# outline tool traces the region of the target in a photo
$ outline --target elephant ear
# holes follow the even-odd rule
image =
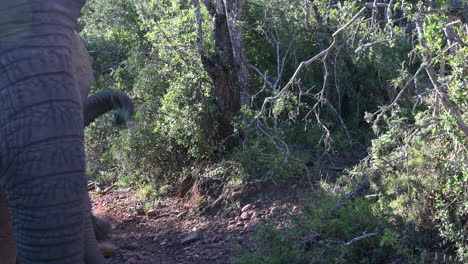
[[[84,100],[83,104],[84,126],[87,126],[97,118],[106,113],[113,110],[116,111],[114,115],[116,124],[120,125],[132,119],[134,115],[134,105],[132,99],[128,95],[124,93],[119,91],[109,90],[105,90],[97,93],[89,97]]]

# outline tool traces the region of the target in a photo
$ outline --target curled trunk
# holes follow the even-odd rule
[[[126,121],[131,119],[134,114],[134,106],[133,102],[129,96],[124,93],[119,91],[109,90],[105,90],[97,93],[85,99],[83,103],[84,126],[87,126],[97,118],[102,115],[112,110],[116,110],[115,115],[115,120],[117,124],[122,124]]]

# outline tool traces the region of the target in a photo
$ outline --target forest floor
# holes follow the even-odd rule
[[[202,214],[197,208],[194,198],[169,197],[162,201],[154,208],[145,208],[144,204],[138,200],[135,192],[127,191],[114,191],[105,195],[91,194],[95,214],[108,220],[114,225],[109,241],[104,243],[110,248],[114,247],[107,259],[109,264],[187,264],[192,263],[215,264],[232,263],[232,258],[238,254],[241,247],[250,250],[254,249],[253,238],[256,230],[265,223],[270,222],[279,227],[286,225],[292,215],[301,214],[301,209],[305,203],[304,196],[305,191],[300,184],[291,184],[280,186],[270,185],[253,194],[241,197],[232,202],[229,210],[221,210],[215,215]]]

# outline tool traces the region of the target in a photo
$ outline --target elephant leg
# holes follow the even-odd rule
[[[94,232],[95,232],[96,240],[100,241],[108,239],[110,231],[111,231],[111,224],[106,220],[97,216],[93,215],[92,216],[92,221]]]
[[[3,191],[0,187],[0,259],[2,260],[1,264],[15,264],[16,260],[17,252],[10,219],[9,210],[7,206],[6,200],[3,194]],[[91,227],[88,226],[89,222],[86,223],[86,246],[85,251],[87,264],[100,263],[100,253],[95,250],[97,246],[92,238],[95,234],[96,240],[103,240],[107,239],[111,229],[111,226],[109,222],[88,212],[91,217]]]
[[[85,200],[86,205],[87,203],[87,208],[84,226],[85,226],[85,249],[84,247],[85,255],[85,264],[97,264],[104,263],[104,258],[102,254],[99,250],[96,239],[94,219],[96,218],[92,213],[92,207],[90,199],[88,194],[86,191]]]
[[[2,189],[0,187],[0,257],[2,264],[16,264],[16,258],[17,252],[11,224],[9,211],[5,197]]]

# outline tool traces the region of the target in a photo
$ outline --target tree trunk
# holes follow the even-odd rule
[[[216,97],[218,106],[223,118],[221,122],[222,127],[219,132],[219,136],[223,138],[230,136],[233,130],[231,122],[232,117],[237,114],[243,105],[249,105],[250,101],[250,94],[248,84],[248,78],[247,65],[244,45],[241,31],[236,25],[237,18],[240,16],[240,1],[230,0],[215,0],[214,4],[212,0],[202,0],[213,19],[214,27],[215,45],[218,52],[211,54],[206,54],[202,48],[201,39],[201,18],[198,12],[197,22],[199,27],[198,42],[199,40],[199,50],[204,68],[208,73],[214,84],[214,93]],[[195,7],[198,8],[198,1],[194,0]]]

